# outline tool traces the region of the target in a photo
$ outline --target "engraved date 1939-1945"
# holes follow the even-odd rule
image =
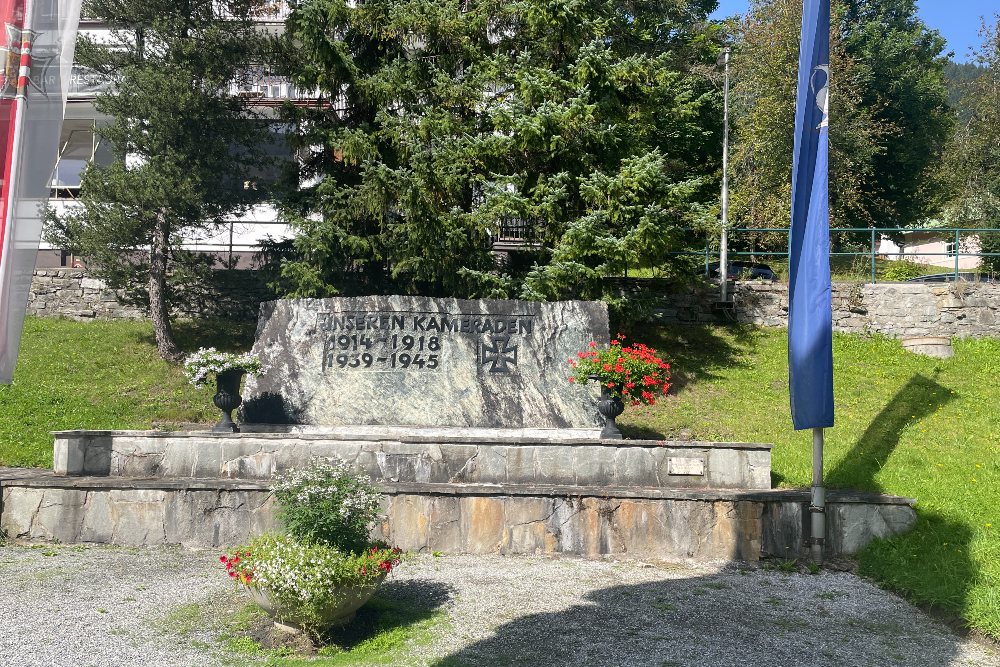
[[[331,336],[324,342],[323,359],[323,370],[336,367],[343,369],[393,369],[436,370],[439,366],[439,354],[441,350],[441,342],[438,336],[387,335],[379,336],[368,336],[361,334],[344,334],[337,336]]]

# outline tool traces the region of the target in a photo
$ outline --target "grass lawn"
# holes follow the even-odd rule
[[[60,319],[27,318],[18,365],[11,386],[0,386],[0,465],[50,467],[52,463],[52,438],[49,431],[68,429],[114,429],[149,428],[153,422],[215,422],[219,414],[211,402],[212,391],[191,386],[179,367],[170,365],[158,359],[149,322],[113,322],[99,321],[83,323]],[[196,325],[181,323],[176,334],[186,349],[197,349],[197,339],[209,346],[229,339],[246,346],[247,332],[224,324],[210,322]]]
[[[943,361],[906,354],[897,341],[839,334],[835,339],[837,426],[827,432],[826,474],[829,486],[881,491],[919,499],[917,528],[905,536],[871,545],[860,557],[862,572],[917,601],[932,604],[965,619],[968,624],[1000,639],[1000,392],[1000,340],[956,341],[956,357]],[[180,370],[157,359],[148,322],[87,322],[28,318],[14,385],[0,388],[0,465],[51,467],[52,430],[79,428],[147,428],[155,421],[214,422],[217,416],[208,391],[191,388]],[[634,337],[661,350],[674,364],[675,387],[667,399],[650,408],[628,408],[621,421],[628,434],[672,437],[687,429],[693,438],[774,442],[773,467],[777,485],[806,487],[811,481],[811,434],[792,430],[789,418],[785,331],[698,326],[653,328],[636,331]],[[212,322],[179,325],[178,336],[187,351],[202,345],[246,349],[252,339],[253,322],[240,327]]]
[[[954,359],[938,360],[906,353],[895,340],[847,335],[834,336],[836,426],[826,432],[826,477],[829,486],[884,492],[918,498],[918,524],[908,535],[871,545],[860,557],[861,571],[911,599],[930,604],[962,617],[970,625],[1000,639],[1000,385],[1000,340],[956,340]],[[785,331],[751,328],[673,327],[636,330],[634,338],[657,348],[672,360],[676,384],[671,396],[652,407],[628,408],[620,421],[628,435],[674,436],[687,429],[693,438],[773,442],[773,466],[776,485],[807,488],[811,480],[811,434],[793,431],[790,423]]]

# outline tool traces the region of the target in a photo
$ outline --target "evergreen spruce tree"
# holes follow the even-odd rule
[[[266,41],[251,18],[255,3],[250,0],[94,0],[85,5],[85,14],[105,22],[110,28],[110,40],[81,39],[77,49],[78,62],[111,78],[114,90],[98,96],[94,106],[111,121],[97,129],[100,136],[113,147],[114,161],[106,167],[88,166],[82,177],[80,205],[61,219],[51,218],[47,239],[82,256],[93,273],[113,288],[124,290],[128,301],[148,305],[159,353],[164,359],[177,360],[181,356],[169,319],[173,283],[209,265],[180,250],[180,236],[218,224],[223,217],[248,206],[250,193],[243,188],[244,176],[253,165],[254,146],[261,138],[261,129],[242,100],[231,94],[231,84],[247,75],[249,66],[262,60]]]
[[[457,296],[525,296],[533,298],[598,295],[597,279],[633,261],[660,262],[683,228],[704,222],[717,195],[715,182],[720,139],[719,93],[695,68],[714,61],[717,48],[706,36],[704,20],[715,0],[661,0],[636,4],[590,0],[370,0],[357,4],[341,0],[301,0],[288,23],[290,71],[300,86],[319,88],[327,104],[294,112],[304,157],[301,189],[288,195],[284,214],[298,229],[295,256],[281,267],[287,290],[296,295],[399,292]],[[523,226],[525,241],[540,248],[533,268],[514,264],[501,276],[489,242],[502,224]]]

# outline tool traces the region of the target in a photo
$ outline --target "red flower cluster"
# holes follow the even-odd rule
[[[570,382],[580,381],[585,384],[589,379],[595,379],[610,389],[614,396],[631,401],[633,405],[654,404],[656,396],[666,394],[670,387],[670,365],[657,355],[656,350],[640,343],[624,346],[625,335],[619,333],[612,341],[608,349],[598,350],[596,341],[589,342],[589,350],[577,352],[577,359],[568,359],[569,363],[575,370],[575,375],[569,378]]]
[[[253,570],[252,566],[248,566],[246,562],[241,560],[241,556],[240,552],[237,552],[231,556],[224,554],[220,556],[220,562],[225,565],[229,577],[234,579],[245,585],[253,579]],[[244,551],[242,555],[243,558],[250,558],[250,551]]]
[[[401,549],[397,547],[390,549],[381,549],[377,547],[373,547],[370,551],[370,555],[374,561],[374,565],[386,575],[390,573],[394,567],[401,563]],[[369,571],[368,567],[363,565],[360,570],[361,576],[366,576]],[[376,571],[373,567],[372,572]]]

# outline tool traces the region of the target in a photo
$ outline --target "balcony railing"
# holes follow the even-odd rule
[[[262,22],[284,22],[288,17],[291,11],[288,3],[283,0],[265,0],[259,3],[259,8],[255,8],[253,14],[256,19]]]
[[[532,220],[511,216],[503,216],[497,220],[496,225],[490,232],[490,241],[493,248],[499,250],[505,250],[534,247],[539,247],[544,227],[544,222],[539,220]]]
[[[265,70],[252,72],[237,83],[233,83],[230,88],[230,93],[253,102],[258,101],[262,104],[274,103],[285,100],[303,100],[316,99],[319,95],[318,91],[300,89],[286,78],[271,74]],[[92,99],[101,93],[111,90],[113,85],[111,80],[104,75],[74,63],[68,91],[70,99],[84,100]]]

